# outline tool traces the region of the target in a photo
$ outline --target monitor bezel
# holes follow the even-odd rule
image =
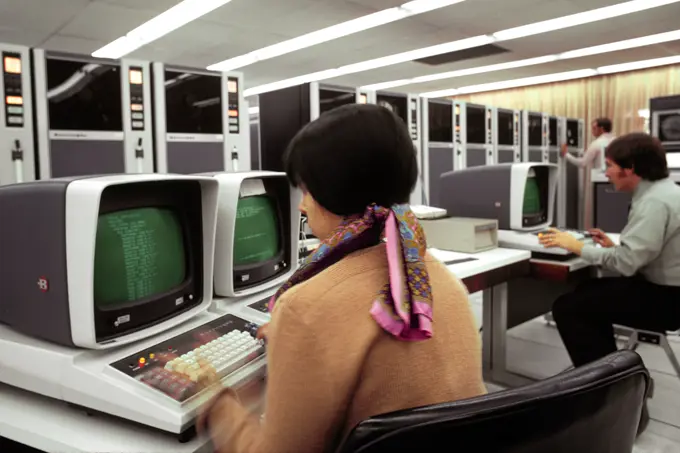
[[[536,231],[547,228],[552,225],[555,212],[555,198],[558,180],[559,167],[556,164],[544,163],[523,162],[511,164],[510,197],[510,229],[517,231]],[[548,173],[548,184],[546,222],[531,225],[524,225],[523,220],[523,203],[527,177],[532,168],[541,171],[544,167]]]
[[[288,258],[289,264],[293,257],[286,257],[285,221],[284,211],[282,209],[281,202],[274,197],[268,191],[264,194],[247,196],[238,198],[266,197],[274,203],[274,210],[277,217],[278,225],[277,231],[280,247],[276,256],[268,260],[258,263],[253,263],[237,265],[233,262],[233,254],[232,257],[232,264],[233,274],[246,271],[254,272],[285,260]],[[243,284],[237,284],[234,279],[234,291],[242,291],[265,284],[269,281],[277,278],[279,274],[275,274],[259,280],[249,281]],[[265,190],[267,185],[265,181]],[[282,273],[286,271],[286,268]]]
[[[219,190],[218,226],[216,235],[214,293],[218,297],[223,297],[229,299],[242,297],[258,293],[267,289],[281,285],[294,273],[298,266],[300,223],[300,214],[298,207],[302,197],[300,190],[290,186],[285,173],[281,172],[261,171],[252,171],[236,173],[213,173],[209,175],[218,180]],[[290,241],[285,241],[285,229],[283,241],[291,243],[287,245],[291,262],[286,271],[272,278],[246,288],[239,289],[234,287],[233,256],[233,244],[235,229],[235,221],[238,198],[240,197],[242,182],[248,179],[272,179],[276,179],[289,187],[289,200],[288,207],[290,214],[287,218],[290,223]]]
[[[196,202],[201,196],[199,183],[191,181],[169,181],[157,183],[143,183],[135,186],[125,185],[109,186],[101,194],[100,207],[98,216],[123,211],[144,208],[172,209],[178,217],[182,231],[183,242],[185,249],[185,276],[182,282],[166,292],[105,308],[99,307],[93,297],[96,338],[99,343],[113,338],[154,325],[198,305],[202,299],[202,290],[203,264],[201,258],[195,251],[203,249],[202,226],[200,207]],[[130,320],[118,328],[112,321],[128,316]],[[194,297],[184,300],[189,293]]]
[[[658,138],[664,147],[671,146],[680,146],[680,140],[669,140],[665,141],[661,140],[660,127],[660,117],[663,115],[676,115],[680,116],[680,109],[669,109],[667,110],[658,110],[652,112],[652,126],[651,124],[652,135]]]
[[[65,199],[66,238],[65,242],[70,325],[72,342],[77,347],[92,349],[105,349],[131,343],[156,335],[184,322],[209,308],[212,302],[213,254],[214,250],[217,216],[217,201],[218,189],[216,181],[207,177],[161,174],[126,174],[87,178],[71,182],[67,187]],[[172,180],[198,181],[201,188],[201,214],[203,242],[202,256],[203,260],[202,297],[200,303],[186,310],[152,324],[103,341],[97,339],[95,324],[94,285],[94,260],[96,233],[102,192],[109,186],[155,181],[169,181]]]

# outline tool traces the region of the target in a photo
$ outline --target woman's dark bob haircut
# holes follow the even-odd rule
[[[643,179],[650,181],[656,181],[665,178],[669,176],[666,157],[666,153],[660,141],[656,138],[644,133],[631,133],[617,138],[608,145],[605,152],[605,156],[622,168],[627,169],[632,169],[634,173]]]
[[[375,105],[352,104],[340,107],[325,113],[302,129],[291,141],[284,158],[286,173],[292,185],[308,191],[317,202],[328,211],[341,216],[349,216],[363,213],[371,203],[386,207],[407,202],[419,176],[415,148],[404,121],[388,109]]]

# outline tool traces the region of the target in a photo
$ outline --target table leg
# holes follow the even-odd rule
[[[488,382],[510,387],[516,387],[529,384],[534,380],[513,373],[508,370],[506,365],[507,355],[507,345],[506,341],[507,335],[508,309],[508,283],[503,283],[483,291],[483,369],[484,379]]]

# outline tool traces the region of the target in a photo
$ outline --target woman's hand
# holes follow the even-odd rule
[[[595,228],[589,230],[589,232],[594,242],[595,242],[603,247],[607,248],[614,247],[615,243],[600,229]]]
[[[267,340],[267,328],[268,330],[269,323],[265,323],[267,324],[264,324],[257,330],[256,337],[259,340]]]
[[[547,233],[541,233],[538,238],[540,244],[547,248],[562,248],[572,253],[580,255],[584,245],[582,242],[568,232],[563,232],[552,227]]]
[[[196,430],[199,435],[206,434],[210,435],[210,426],[215,419],[219,419],[226,399],[232,399],[238,401],[238,397],[232,389],[227,388],[223,388],[219,391],[217,391],[203,407],[196,420]]]

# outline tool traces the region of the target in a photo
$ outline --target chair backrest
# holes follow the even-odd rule
[[[370,418],[357,425],[340,448],[341,453],[426,452],[476,451],[502,453],[628,453],[632,451],[650,375],[638,354],[632,351],[622,350],[590,364],[530,385],[470,399],[395,412]]]

